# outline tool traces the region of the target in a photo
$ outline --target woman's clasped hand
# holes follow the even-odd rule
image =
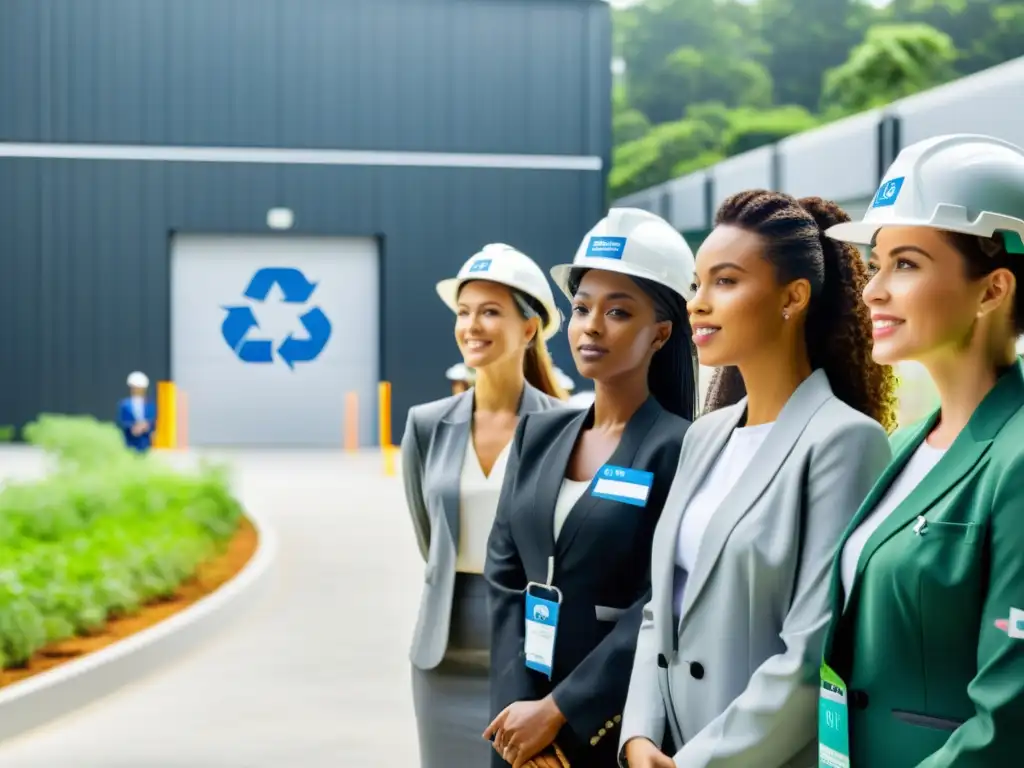
[[[494,748],[514,768],[522,768],[533,758],[538,768],[547,768],[548,763],[554,768],[560,768],[560,763],[556,757],[539,754],[552,744],[557,734],[566,721],[551,695],[537,701],[520,701],[512,703],[499,713],[484,732],[483,738],[491,740]]]

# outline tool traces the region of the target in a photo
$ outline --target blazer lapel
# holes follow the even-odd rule
[[[675,577],[676,546],[682,517],[695,492],[710,471],[736,426],[743,418],[745,411],[745,402],[728,407],[732,413],[706,435],[688,445],[685,441],[662,513],[659,528],[663,526],[668,535],[655,537],[655,543],[652,555],[652,583],[662,587],[657,592],[660,596],[656,623],[661,629],[661,647],[666,653],[674,649],[676,642],[673,601]]]
[[[441,501],[450,534],[457,546],[460,533],[460,493],[461,472],[470,440],[473,408],[473,390],[471,389],[459,396],[445,415],[438,421],[431,449],[440,457],[440,465],[441,478],[439,484]]]
[[[679,628],[697,600],[715,566],[731,532],[775,476],[814,414],[833,395],[824,371],[817,370],[797,388],[781,411],[777,420],[740,479],[712,516],[702,539],[694,569],[688,576],[685,588]],[[745,410],[745,398],[742,404]]]
[[[946,453],[926,476],[881,524],[868,540],[859,558],[851,591],[851,599],[845,602],[850,605],[859,585],[861,575],[874,553],[886,542],[917,517],[923,514],[974,468],[986,453],[994,437],[1010,417],[1018,411],[1024,391],[1024,377],[1019,360],[1011,370],[1003,375],[977,408],[966,426],[955,439]],[[872,511],[897,474],[925,439],[940,415],[936,412],[917,431],[900,452],[898,468],[883,475],[887,481],[883,489],[880,482],[869,496],[870,506],[865,502],[857,516],[859,521]]]
[[[655,399],[651,395],[627,422],[618,444],[606,464],[628,468],[632,466],[635,456],[662,409]],[[559,555],[567,550],[596,504],[607,502],[592,495],[593,480],[590,487],[580,498],[568,514],[555,545],[555,554]],[[552,526],[553,528],[554,501],[558,492],[557,487],[551,503]],[[562,465],[562,478],[565,474],[565,465]],[[575,442],[575,438],[570,445],[570,451]],[[566,464],[570,456],[566,455]]]
[[[535,524],[539,533],[539,546],[545,560],[555,554],[554,521],[555,507],[567,466],[581,430],[585,423],[592,420],[593,407],[587,410],[581,411],[565,424],[559,434],[550,440],[547,446],[542,447],[542,453],[539,459],[539,469],[537,481],[534,486],[533,512],[538,518]],[[569,524],[567,519],[560,534],[560,541],[565,535]]]
[[[460,533],[460,498],[461,474],[467,450],[471,450],[475,390],[471,388],[457,397],[451,407],[438,423],[433,442],[434,448],[442,458],[441,465],[442,478],[440,482],[442,504],[450,533],[457,547]],[[540,409],[543,404],[544,394],[526,382],[518,407],[518,415]]]

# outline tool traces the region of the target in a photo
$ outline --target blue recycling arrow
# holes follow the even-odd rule
[[[258,328],[259,324],[251,308],[247,306],[236,306],[232,307],[223,307],[228,313],[223,321],[221,330],[223,337],[230,348],[237,352],[247,332],[252,328]]]
[[[284,301],[288,303],[302,303],[307,301],[318,283],[309,282],[300,270],[289,267],[266,267],[260,269],[254,274],[244,295],[251,300],[264,301],[275,283],[280,287],[284,297]]]
[[[325,346],[331,334],[331,323],[319,307],[315,307],[299,317],[308,334],[308,339],[296,339],[291,333],[278,348],[278,353],[287,365],[294,370],[294,364],[298,362],[308,362],[314,360],[321,352]]]
[[[273,363],[273,343],[269,340],[246,340],[237,351],[238,358],[244,362],[259,363]]]

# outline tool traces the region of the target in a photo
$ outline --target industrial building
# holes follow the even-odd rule
[[[140,368],[153,380],[172,380],[188,395],[191,444],[340,446],[347,392],[358,393],[361,444],[376,444],[377,381],[391,381],[397,440],[408,406],[449,393],[444,371],[459,358],[452,334],[452,317],[432,288],[481,246],[494,240],[514,244],[547,267],[572,255],[581,237],[603,213],[610,148],[611,12],[602,0],[151,0],[42,0],[0,4],[0,365],[0,424],[22,425],[44,410],[112,418],[128,372]],[[552,346],[557,363],[573,370],[562,338]]]

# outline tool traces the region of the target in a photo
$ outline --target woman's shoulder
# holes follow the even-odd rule
[[[852,444],[874,446],[889,446],[889,436],[883,426],[873,418],[854,408],[833,395],[815,412],[805,433],[815,445]]]
[[[464,399],[472,397],[471,390],[448,396],[429,402],[415,405],[410,408],[408,414],[408,424],[421,429],[427,429],[431,428],[459,405]]]

